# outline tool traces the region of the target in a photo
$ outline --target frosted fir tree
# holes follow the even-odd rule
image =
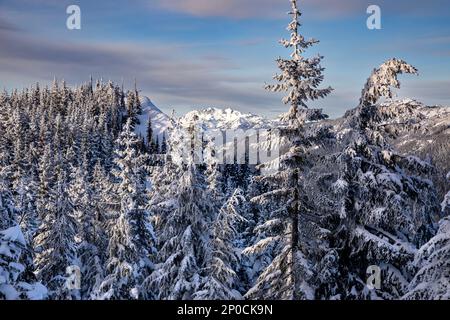
[[[137,148],[138,140],[132,128],[132,120],[128,119],[123,131],[117,141],[116,155],[114,161],[115,167],[113,174],[115,180],[114,193],[110,210],[112,215],[108,222],[109,243],[107,248],[108,254],[108,259],[106,263],[106,276],[94,295],[98,299],[141,299],[143,295],[151,294],[142,291],[140,287],[143,281],[151,271],[153,267],[153,259],[156,253],[155,244],[155,237],[150,219],[150,214],[147,210],[148,201],[147,194],[147,178],[146,157],[139,153]]]
[[[446,217],[441,220],[437,234],[428,242],[418,250],[415,257],[414,264],[414,269],[417,271],[408,288],[408,292],[402,299],[425,300],[450,300],[450,278],[449,274],[450,268],[450,218],[447,216],[450,211],[450,192],[448,192],[444,198],[441,207],[442,215]],[[448,174],[446,179],[450,179],[450,174]]]
[[[80,290],[80,298],[83,300],[89,299],[94,288],[99,285],[103,277],[103,240],[101,237],[105,235],[102,224],[96,211],[96,206],[99,199],[95,199],[94,192],[88,180],[88,175],[86,170],[82,168],[78,168],[73,170],[71,175],[72,181],[69,188],[69,196],[73,205],[74,213],[77,223],[77,235],[78,241],[76,245],[78,259],[80,263],[80,270],[83,277]]]
[[[27,243],[31,243],[33,238],[40,223],[37,213],[36,200],[37,202],[37,196],[36,192],[38,188],[38,183],[36,175],[31,171],[26,175],[22,177],[17,181],[14,188],[16,192],[15,200],[16,206],[20,214],[18,220],[25,236]]]
[[[449,275],[450,265],[450,219],[447,217],[440,222],[440,227],[437,234],[417,252],[414,263],[418,270],[411,282],[408,288],[408,292],[402,299],[415,300],[450,300],[450,279]]]
[[[370,121],[379,121],[381,117],[380,117],[376,103],[383,97],[388,99],[392,99],[394,95],[392,88],[400,89],[400,83],[397,76],[404,73],[418,75],[418,69],[402,60],[394,58],[384,62],[379,68],[374,69],[367,81],[362,92],[358,109],[360,125],[364,128],[370,124]]]
[[[299,21],[301,15],[296,0],[291,0],[293,21],[288,26],[292,39],[280,41],[284,46],[293,50],[290,60],[278,59],[278,64],[283,73],[274,77],[282,84],[270,85],[266,88],[273,91],[289,91],[283,102],[291,105],[290,111],[281,117],[279,130],[283,147],[282,154],[277,160],[280,165],[280,172],[270,175],[255,178],[253,182],[260,186],[251,188],[262,192],[250,200],[259,213],[258,224],[254,230],[254,242],[243,252],[253,264],[246,267],[251,270],[248,274],[258,274],[246,296],[251,299],[314,299],[314,290],[310,280],[312,276],[312,264],[306,255],[314,250],[308,246],[314,242],[305,239],[314,220],[308,210],[310,200],[304,195],[303,176],[310,166],[306,157],[309,151],[320,146],[322,137],[314,133],[308,133],[304,126],[307,121],[315,121],[327,118],[321,111],[307,109],[307,102],[328,96],[332,88],[318,89],[324,78],[321,63],[322,57],[306,58],[302,56],[305,50],[319,41],[306,39],[297,31],[301,25]]]
[[[42,221],[45,217],[46,213],[46,207],[48,200],[50,197],[50,192],[55,182],[54,163],[54,157],[49,143],[44,145],[43,155],[40,157],[38,166],[39,178],[39,182],[37,200],[37,206],[38,216]]]
[[[142,112],[142,108],[139,97],[139,91],[138,91],[136,82],[135,80],[134,90],[127,93],[126,105],[127,111],[127,116],[132,119],[132,125],[139,124],[139,120],[138,117]]]
[[[9,177],[11,172],[10,167],[2,164],[2,157],[4,160],[4,155],[0,153],[0,229],[4,230],[5,229],[10,227],[16,223],[17,215],[18,213],[14,203],[13,195],[9,187],[10,183]]]
[[[212,222],[213,204],[205,187],[204,175],[192,164],[187,167],[180,180],[174,210],[164,219],[165,223],[159,236],[162,246],[159,251],[159,262],[155,271],[146,281],[148,287],[158,292],[157,299],[167,299],[171,300],[186,299],[192,299],[199,289],[203,279],[202,271],[205,261],[205,255],[208,250],[210,235],[209,226]]]
[[[242,190],[236,189],[220,210],[212,226],[212,241],[206,256],[205,279],[199,291],[195,293],[195,299],[204,300],[240,300],[242,297],[238,290],[240,286],[238,272],[240,265],[240,250],[237,246],[238,233],[237,229],[239,224],[245,220],[241,215],[240,209],[245,201]]]
[[[289,13],[292,17],[292,21],[288,26],[287,30],[291,32],[290,40],[283,39],[279,42],[285,47],[294,49],[290,59],[277,58],[277,63],[281,73],[274,76],[274,79],[281,83],[272,85],[266,85],[265,89],[276,92],[286,92],[289,94],[282,100],[286,104],[291,104],[290,112],[284,116],[288,120],[297,120],[301,122],[308,120],[319,120],[324,118],[324,115],[320,112],[307,111],[307,102],[326,97],[333,89],[330,87],[323,89],[318,88],[324,79],[323,73],[324,69],[321,65],[321,61],[323,57],[319,55],[315,57],[309,58],[304,57],[304,51],[320,41],[313,39],[306,40],[304,36],[299,33],[300,21],[301,13],[298,8],[298,0],[290,0],[292,7]]]
[[[159,137],[157,134],[155,139],[154,134],[152,126],[151,116],[149,115],[147,126],[146,137],[147,144],[146,148],[149,153],[153,155],[155,154],[159,154]]]
[[[26,268],[20,261],[21,256],[25,250],[29,250],[24,237],[19,226],[16,225],[0,231],[0,300],[42,300],[47,298],[47,289],[41,283],[35,282],[27,282],[23,281],[22,276]]]
[[[36,253],[35,260],[37,278],[47,286],[50,298],[56,300],[77,298],[78,294],[77,289],[73,290],[67,286],[69,274],[66,272],[68,267],[77,265],[76,256],[76,246],[75,237],[77,233],[76,219],[73,215],[73,207],[68,194],[68,190],[67,177],[64,171],[58,173],[56,185],[50,192],[48,201],[45,207],[45,213],[40,227],[34,240],[34,245]]]
[[[184,162],[178,165],[181,174],[176,187],[175,196],[169,195],[165,204],[165,211],[160,224],[158,237],[161,245],[158,255],[158,264],[155,271],[146,281],[146,286],[152,290],[158,292],[156,298],[172,300],[187,299],[193,299],[203,282],[205,262],[205,257],[210,245],[211,231],[209,227],[213,221],[216,207],[212,197],[207,187],[203,166],[195,164],[195,151],[188,148]],[[193,122],[189,127],[188,135],[194,143],[196,128]],[[174,146],[170,144],[170,149],[173,150]],[[167,211],[168,207],[172,210]]]
[[[445,195],[444,200],[441,205],[442,209],[442,215],[445,216],[449,216],[450,214],[450,191]],[[449,180],[450,180],[450,179],[446,179]],[[450,176],[449,174],[448,176]]]
[[[17,222],[25,238],[27,250],[23,250],[19,261],[25,266],[25,270],[21,277],[27,281],[35,281],[33,258],[34,253],[32,247],[33,240],[36,234],[41,222],[37,214],[36,201],[37,179],[31,171],[30,173],[20,178],[13,187],[16,194],[15,205],[17,209]]]
[[[443,197],[441,204],[441,215],[442,217],[446,217],[450,216],[450,190],[448,190],[450,181],[450,172],[448,172],[445,176],[443,180],[443,187],[445,188],[443,192],[443,193],[447,192],[446,193]]]
[[[160,153],[162,154],[166,154],[168,149],[166,134],[164,132],[163,135],[161,144]]]
[[[366,85],[360,105],[353,114],[348,114],[348,122],[352,129],[344,140],[343,151],[325,156],[330,162],[328,167],[323,168],[324,174],[328,175],[322,190],[332,190],[336,195],[329,195],[330,211],[335,208],[335,221],[328,228],[331,232],[327,238],[336,253],[334,257],[338,267],[339,280],[335,280],[332,290],[328,287],[324,292],[331,292],[342,299],[399,299],[408,289],[411,267],[416,250],[434,236],[436,219],[439,215],[435,188],[429,178],[435,170],[431,164],[418,158],[399,154],[388,143],[381,130],[384,119],[376,104],[383,95],[392,95],[390,84],[396,82],[397,74],[405,70],[415,70],[396,60],[380,68],[382,74],[387,75],[381,82],[377,71],[372,74]],[[380,267],[383,281],[382,288],[373,291],[365,285],[367,277],[366,268],[374,265]],[[321,210],[328,210],[325,202]],[[317,165],[313,171],[319,171]],[[380,86],[373,83],[384,83]]]

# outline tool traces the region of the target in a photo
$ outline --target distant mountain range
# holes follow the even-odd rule
[[[389,142],[395,149],[404,154],[415,155],[425,160],[430,160],[438,170],[435,183],[440,186],[441,192],[446,192],[444,185],[449,184],[445,177],[450,171],[450,158],[447,153],[450,148],[450,107],[438,106],[427,106],[415,100],[406,99],[398,101],[386,102],[378,105],[378,111],[381,122],[382,131]],[[230,109],[207,108],[202,110],[194,110],[175,120],[180,127],[187,128],[193,121],[205,131],[214,130],[236,130],[263,129],[276,127],[277,121],[253,114]],[[141,97],[141,103],[143,112],[140,116],[141,124],[135,129],[144,137],[149,117],[151,115],[153,131],[161,137],[171,125],[170,117],[155,106],[148,97]],[[343,139],[352,129],[352,120],[357,109],[349,111],[341,118],[309,124],[313,126],[329,126],[339,139]]]

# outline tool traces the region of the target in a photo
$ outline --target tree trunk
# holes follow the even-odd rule
[[[298,183],[299,173],[297,168],[292,176],[294,190],[292,211],[291,212],[291,222],[292,226],[291,235],[291,240],[290,247],[291,245],[292,263],[292,271],[293,291],[293,300],[300,300],[299,291],[298,293],[297,286],[300,280],[297,277],[297,265],[296,260],[297,252],[299,248],[299,195]]]

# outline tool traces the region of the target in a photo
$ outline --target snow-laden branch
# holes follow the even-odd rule
[[[405,62],[405,61],[394,58],[382,64],[379,68],[374,70],[368,79],[362,92],[360,103],[360,106],[376,104],[381,97],[392,98],[393,94],[392,88],[400,89],[400,83],[397,76],[400,74],[406,73],[418,75],[418,70],[413,66]]]

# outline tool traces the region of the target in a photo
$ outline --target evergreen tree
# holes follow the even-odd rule
[[[291,36],[289,40],[283,39],[279,42],[286,48],[293,48],[293,52],[290,59],[277,59],[278,66],[282,73],[273,77],[281,84],[267,85],[266,89],[277,92],[288,92],[288,95],[282,100],[286,104],[290,104],[292,109],[290,115],[299,117],[298,108],[307,108],[306,102],[310,100],[314,100],[325,97],[332,91],[331,87],[324,89],[317,89],[323,80],[323,69],[320,64],[323,57],[319,56],[311,58],[306,58],[302,55],[308,48],[319,42],[314,39],[306,40],[299,32],[301,12],[298,10],[297,0],[290,0],[292,8],[290,14],[293,18],[287,29],[291,32]]]
[[[338,265],[339,283],[335,282],[333,293],[344,299],[399,299],[407,290],[411,266],[416,249],[425,243],[434,233],[435,216],[439,216],[436,204],[436,191],[429,178],[434,169],[430,164],[415,157],[401,155],[391,148],[382,134],[380,123],[384,117],[375,103],[384,94],[391,96],[390,84],[397,84],[396,76],[405,68],[394,63],[394,70],[389,70],[392,63],[389,61],[379,69],[382,76],[378,86],[377,81],[379,72],[375,71],[369,79],[359,107],[349,115],[348,122],[354,124],[354,130],[348,134],[350,138],[343,151],[330,155],[331,162],[326,169],[329,182],[325,184],[331,190],[335,190],[335,200],[330,202],[336,213],[334,221],[328,228],[334,231],[327,237],[335,252],[334,258]],[[383,287],[378,290],[369,290],[366,284],[366,269],[374,265],[382,269]],[[374,97],[367,92],[376,92]],[[415,70],[412,66],[405,69]]]
[[[0,230],[0,300],[16,300],[20,299],[29,300],[42,300],[47,298],[47,289],[41,283],[33,282],[29,283],[22,280],[22,275],[26,267],[20,263],[20,258],[24,250],[29,250],[24,237],[19,226],[16,225],[4,230]]]
[[[132,129],[132,120],[129,119],[116,143],[116,155],[114,161],[116,167],[113,171],[115,181],[113,201],[112,216],[108,224],[109,241],[108,250],[108,258],[106,266],[106,275],[96,294],[99,299],[138,299],[150,292],[142,292],[140,286],[153,267],[152,260],[155,254],[155,238],[150,219],[150,214],[147,210],[148,200],[146,196],[147,178],[146,157],[139,153],[137,148],[138,140]]]
[[[450,300],[450,280],[449,276],[450,264],[450,218],[444,218],[440,223],[440,227],[437,234],[417,252],[415,259],[414,264],[418,270],[408,287],[408,291],[402,299],[423,300]]]
[[[166,154],[168,150],[166,138],[166,136],[164,132],[161,144],[161,146],[160,150],[161,154]]]
[[[402,299],[427,300],[450,300],[450,279],[449,275],[450,265],[450,219],[447,215],[441,222],[437,234],[416,253],[414,263],[414,269],[418,270],[408,287],[408,292]],[[442,213],[444,214],[450,210],[450,191],[446,196],[442,204]]]
[[[211,204],[205,186],[204,178],[200,171],[194,165],[190,165],[181,177],[174,210],[165,219],[165,223],[162,227],[162,232],[159,236],[162,244],[159,253],[159,259],[161,263],[157,266],[155,271],[146,281],[148,287],[158,292],[156,298],[173,300],[182,299],[192,299],[202,283],[202,271],[205,261],[204,257],[208,249],[209,239],[208,224],[212,222],[211,215],[212,211]]]
[[[154,136],[151,119],[151,116],[149,116],[147,127],[147,134],[146,138],[147,142],[147,149],[150,154],[157,154],[159,153],[159,149],[158,136],[156,136],[156,142]]]
[[[189,155],[181,168],[183,172],[178,181],[178,186],[171,184],[172,193],[168,194],[169,198],[165,198],[165,209],[162,213],[159,238],[161,245],[158,256],[159,263],[153,273],[145,282],[147,287],[157,292],[156,298],[173,300],[182,299],[193,299],[196,293],[200,288],[204,276],[203,272],[205,265],[205,256],[210,245],[210,233],[207,226],[213,221],[215,207],[211,196],[207,189],[204,168],[195,164],[194,150],[188,148]],[[196,132],[195,123],[191,123],[187,133],[191,139],[191,144],[195,144]],[[178,188],[172,190],[174,186]]]
[[[243,299],[238,289],[240,289],[239,278],[237,271],[240,265],[240,251],[237,247],[238,232],[237,230],[238,224],[244,220],[239,212],[242,205],[245,201],[242,190],[237,189],[221,208],[212,226],[212,242],[207,253],[206,258],[205,276],[199,291],[194,294],[196,299],[205,300],[234,300]]]
[[[258,179],[259,183],[271,185],[266,192],[251,199],[258,206],[265,207],[260,225],[255,228],[257,242],[245,250],[246,255],[264,255],[272,262],[268,265],[259,266],[262,271],[253,286],[245,296],[251,299],[305,299],[314,297],[314,291],[310,282],[312,263],[304,256],[313,249],[309,248],[310,243],[301,238],[307,236],[308,226],[312,223],[308,210],[310,200],[304,195],[302,174],[309,169],[305,159],[308,148],[315,148],[314,137],[307,137],[304,132],[304,121],[320,120],[326,118],[319,110],[308,111],[306,101],[326,97],[333,89],[317,89],[323,80],[323,69],[320,65],[322,57],[306,58],[302,56],[305,50],[318,42],[314,40],[307,40],[299,34],[300,23],[299,19],[301,15],[297,5],[297,0],[291,0],[292,9],[290,14],[293,18],[287,29],[292,32],[290,40],[282,40],[281,43],[288,48],[294,48],[290,60],[280,59],[276,60],[283,74],[273,77],[282,84],[265,86],[270,91],[288,91],[288,95],[284,98],[283,103],[292,105],[290,111],[280,119],[284,125],[279,131],[284,143],[289,150],[278,159],[282,170],[275,174]]]
[[[103,264],[101,251],[102,247],[102,240],[100,237],[105,235],[102,226],[96,214],[96,206],[93,190],[88,180],[88,174],[86,170],[81,167],[74,170],[71,177],[72,181],[69,188],[69,194],[70,200],[73,205],[74,212],[73,214],[77,221],[77,235],[78,241],[76,245],[77,254],[80,265],[80,270],[83,277],[80,290],[80,298],[85,300],[90,298],[94,288],[99,285],[103,277]]]
[[[58,174],[55,188],[50,191],[49,199],[45,206],[45,213],[34,244],[36,252],[35,262],[36,266],[36,273],[38,280],[46,284],[51,299],[70,299],[79,297],[77,291],[67,285],[69,276],[67,272],[67,268],[76,265],[76,248],[75,237],[77,232],[76,225],[76,221],[73,215],[73,207],[68,194],[67,178],[65,172],[61,170]]]
[[[16,223],[17,216],[17,212],[16,208],[14,204],[13,196],[10,190],[10,184],[9,180],[10,172],[10,166],[2,166],[2,159],[4,155],[0,154],[0,229],[3,230],[8,228],[12,226]]]

